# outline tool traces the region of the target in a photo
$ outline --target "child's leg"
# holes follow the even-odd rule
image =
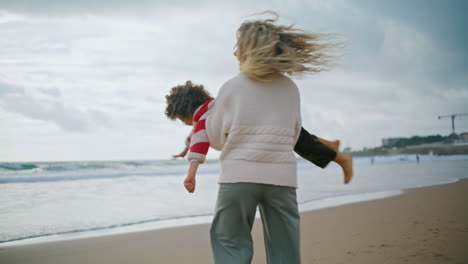
[[[319,167],[324,168],[328,165],[328,163],[334,160],[337,156],[337,152],[320,142],[316,136],[312,135],[303,128],[302,127],[299,138],[294,148],[295,152],[305,159],[313,163]]]
[[[322,168],[326,167],[330,161],[334,161],[342,167],[344,175],[344,180],[345,184],[349,182],[353,175],[353,170],[352,157],[348,155],[338,152],[339,146],[340,141],[330,141],[319,138],[314,135],[312,135],[303,128],[301,128],[300,136],[294,148],[295,152],[305,159],[309,160],[316,165]]]

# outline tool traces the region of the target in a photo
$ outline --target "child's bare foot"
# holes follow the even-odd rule
[[[340,140],[330,141],[320,138],[319,137],[319,141],[328,147],[332,149],[336,152],[338,153],[339,152]]]
[[[334,161],[340,165],[342,167],[344,175],[344,183],[347,184],[350,182],[353,176],[353,166],[352,157],[349,155],[344,154],[340,153],[337,153],[337,155]]]
[[[331,148],[336,152],[339,152],[340,140],[334,140],[336,141],[332,141],[332,143],[330,147]]]

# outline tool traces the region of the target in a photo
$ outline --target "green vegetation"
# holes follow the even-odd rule
[[[399,138],[394,140],[388,144],[382,146],[382,148],[400,148],[408,146],[412,146],[416,145],[432,143],[439,142],[447,142],[452,140],[452,136],[431,135],[429,136],[415,136],[408,138]]]
[[[443,136],[439,135],[432,135],[428,136],[415,136],[408,138],[388,138],[382,139],[382,146],[373,148],[367,148],[365,146],[362,150],[356,151],[349,151],[348,153],[353,156],[366,156],[389,155],[414,154],[423,154],[446,155],[468,154],[468,145],[458,144],[454,144],[454,135]],[[436,144],[429,144],[431,143],[438,143]]]

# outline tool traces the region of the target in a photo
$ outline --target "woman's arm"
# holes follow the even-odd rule
[[[231,126],[231,118],[230,114],[232,111],[230,108],[230,99],[228,95],[225,91],[225,87],[224,84],[217,96],[210,106],[209,113],[206,119],[206,133],[208,137],[209,141],[211,147],[219,151],[221,150],[226,142]]]

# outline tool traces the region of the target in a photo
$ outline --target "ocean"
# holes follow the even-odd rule
[[[0,163],[0,245],[4,246],[14,244],[89,236],[209,222],[213,216],[218,185],[216,180],[220,170],[217,160],[210,160],[200,166],[197,181],[196,191],[192,194],[186,192],[182,184],[189,164],[183,160],[154,160],[150,161],[104,161]],[[337,165],[332,163],[325,169],[321,169],[302,159],[298,159],[298,200],[301,211],[325,208],[366,200],[377,199],[400,194],[406,189],[451,183],[468,176],[468,155],[441,156],[431,155],[421,155],[417,164],[415,155],[384,156],[354,158],[355,175],[351,183],[344,186],[341,169]]]

